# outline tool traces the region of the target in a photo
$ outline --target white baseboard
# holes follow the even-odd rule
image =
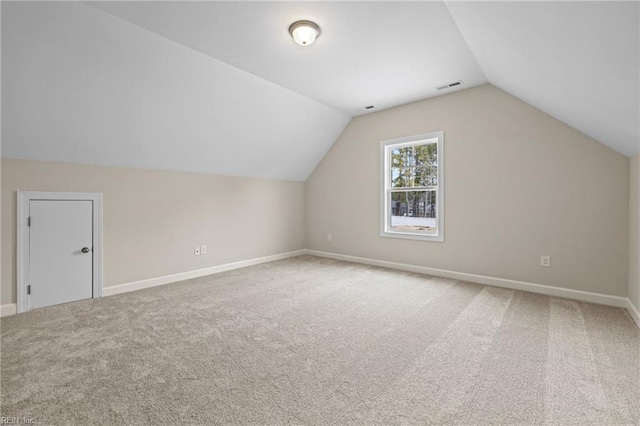
[[[487,285],[531,292],[541,294],[618,307],[626,308],[635,322],[640,328],[640,311],[626,298],[532,283],[440,269],[386,261],[306,249],[251,259],[195,270],[103,288],[102,296],[107,296],[134,291],[232,270],[298,256],[305,254],[357,263],[383,267],[441,277],[462,280]],[[0,305],[0,318],[16,314],[17,304],[11,303]]]
[[[0,317],[4,317],[8,316],[15,315],[17,311],[17,305],[13,303],[9,303],[11,304],[6,304],[0,305]]]
[[[627,308],[630,303],[627,298],[563,288],[499,278],[453,271],[399,263],[339,254],[312,250],[306,250],[307,254],[328,258],[406,271],[419,273],[441,277],[467,281],[487,285],[531,292],[541,294],[618,307],[622,307]]]
[[[246,260],[180,273],[169,275],[113,286],[103,288],[102,295],[107,296],[134,291],[166,284],[223,272],[255,265],[298,256],[306,253],[305,249]]]
[[[638,326],[640,329],[640,308],[634,306],[630,299],[627,299],[627,305],[626,307],[628,311],[632,318]]]

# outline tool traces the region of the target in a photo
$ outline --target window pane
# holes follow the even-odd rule
[[[404,187],[414,187],[414,174],[412,168],[391,168],[391,187],[395,188]]]
[[[391,192],[391,201],[390,206],[391,212],[391,231],[427,234],[433,234],[437,233],[437,225],[436,214],[437,210],[436,201],[436,190],[429,191],[395,191]]]
[[[429,143],[421,145],[401,148],[394,148],[390,150],[391,160],[391,188],[425,186],[437,186],[437,143]]]

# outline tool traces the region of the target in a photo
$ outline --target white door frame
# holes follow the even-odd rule
[[[26,312],[30,310],[29,298],[27,294],[27,286],[29,282],[29,260],[30,246],[28,224],[29,206],[30,200],[53,200],[76,201],[88,200],[93,202],[93,245],[92,258],[93,262],[92,297],[97,298],[102,296],[103,283],[102,228],[102,193],[51,192],[17,191],[17,313]]]

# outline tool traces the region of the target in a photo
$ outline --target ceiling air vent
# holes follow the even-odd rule
[[[462,80],[458,80],[460,81],[453,82],[442,86],[436,87],[437,90],[442,90],[452,88],[463,84],[463,82]]]

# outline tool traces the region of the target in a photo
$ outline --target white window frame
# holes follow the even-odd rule
[[[438,242],[444,242],[444,214],[445,192],[444,169],[444,131],[435,132],[415,135],[394,139],[380,141],[380,179],[381,183],[380,204],[380,237],[386,237],[419,240]],[[437,205],[436,220],[436,234],[422,234],[407,232],[391,231],[391,216],[390,212],[391,192],[391,169],[390,164],[391,158],[390,153],[391,149],[401,147],[407,147],[424,144],[425,143],[437,143],[438,173],[438,184],[436,194]]]

